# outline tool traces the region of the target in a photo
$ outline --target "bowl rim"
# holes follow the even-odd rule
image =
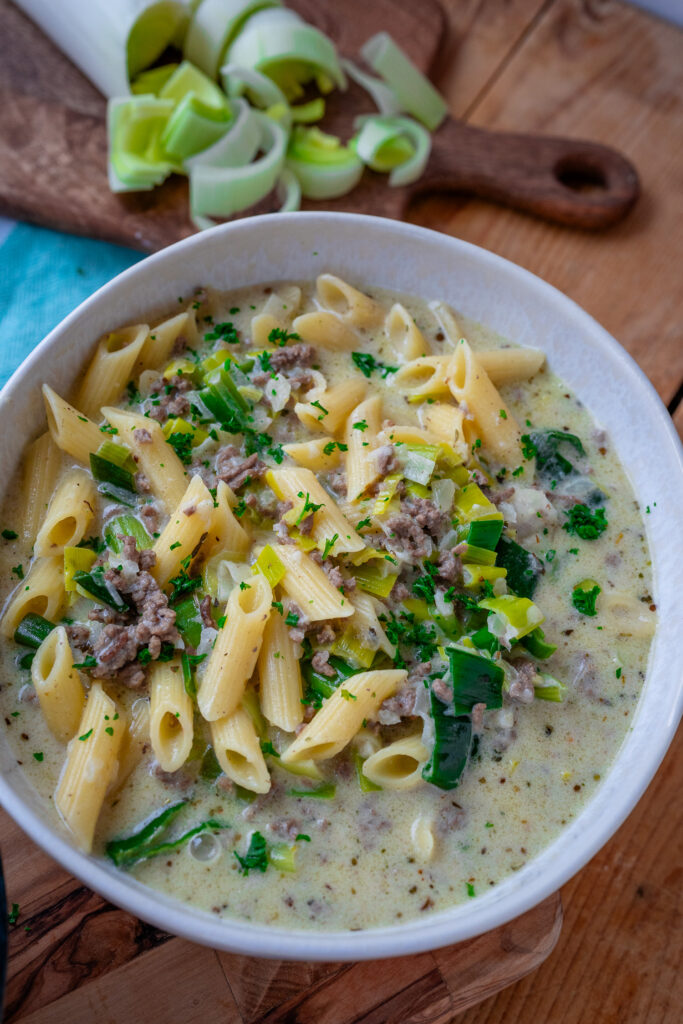
[[[487,892],[472,903],[448,908],[421,920],[417,919],[360,932],[288,929],[215,916],[163,895],[97,859],[78,851],[50,824],[25,803],[4,773],[0,771],[0,802],[22,829],[63,867],[111,902],[166,931],[212,948],[267,958],[328,961],[374,959],[422,952],[469,939],[504,924],[527,911],[552,894],[588,862],[621,825],[645,791],[667,751],[683,709],[683,664],[677,691],[674,684],[670,709],[639,767],[635,783],[608,804],[588,836],[583,835],[575,850],[551,863],[515,891]],[[219,237],[233,238],[265,226],[279,232],[308,220],[324,231],[348,223],[388,241],[421,241],[428,245],[443,245],[488,269],[512,276],[525,293],[534,293],[542,303],[562,310],[596,346],[619,363],[641,403],[641,415],[659,439],[669,441],[667,452],[671,470],[683,475],[683,451],[672,421],[650,381],[628,353],[594,319],[566,295],[527,269],[472,243],[411,224],[366,215],[320,211],[262,215],[221,225],[202,234],[192,235],[130,267],[98,289],[57,325],[17,368],[0,392],[0,420],[10,399],[47,354],[63,345],[73,324],[135,276],[158,267],[181,251],[187,256]],[[620,751],[601,785],[586,804],[579,817],[528,863],[533,865],[569,833],[600,794],[619,757]],[[509,875],[495,889],[505,885]]]

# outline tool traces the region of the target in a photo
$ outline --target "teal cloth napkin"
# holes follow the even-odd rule
[[[103,242],[55,232],[25,224],[16,224],[0,247],[0,386],[4,384],[11,374],[36,345],[74,308],[97,289],[122,271],[144,257],[140,253]]]

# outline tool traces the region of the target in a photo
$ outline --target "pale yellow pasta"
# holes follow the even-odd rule
[[[273,331],[282,330],[282,325],[278,318],[271,314],[266,312],[261,312],[252,317],[250,325],[250,332],[252,344],[259,349],[269,350],[273,349],[274,344],[270,339]]]
[[[132,375],[134,367],[149,334],[149,326],[145,324],[138,324],[112,332],[101,339],[76,395],[75,404],[87,416],[97,418],[102,407],[115,401],[121,395]]]
[[[17,587],[5,611],[2,622],[2,633],[10,639],[24,616],[30,613],[38,614],[50,620],[59,618],[66,599],[64,587],[64,568],[62,555],[35,559],[32,563],[28,573]]]
[[[167,444],[160,425],[149,417],[121,410],[114,407],[102,408],[102,413],[110,424],[118,429],[120,440],[132,450],[140,471],[145,475],[150,484],[153,494],[161,501],[170,515],[181,500],[186,489],[188,481],[183,465],[171,446]],[[145,440],[148,434],[151,440]]]
[[[297,650],[289,634],[284,615],[274,612],[269,618],[264,632],[263,641],[258,661],[259,689],[260,706],[264,716],[273,725],[290,733],[303,721],[302,690],[301,673]]]
[[[286,329],[290,327],[292,319],[300,307],[301,301],[301,289],[297,286],[290,285],[281,287],[271,293],[261,309],[251,320],[250,331],[252,344],[258,348],[270,349],[274,346],[269,336],[273,330]]]
[[[190,308],[170,318],[150,329],[141,348],[131,373],[131,379],[137,379],[141,373],[152,368],[159,368],[165,365],[171,356],[175,346],[181,339],[191,346],[195,346],[197,338],[196,317],[194,309]]]
[[[412,317],[402,304],[396,302],[391,308],[385,319],[384,330],[393,357],[398,358],[400,362],[405,364],[419,357],[425,356],[429,350],[424,337]]]
[[[23,514],[21,526],[22,539],[27,546],[33,543],[54,491],[54,487],[62,457],[54,442],[50,433],[46,432],[30,445],[27,449],[24,461],[22,485],[22,502]]]
[[[74,469],[63,478],[54,494],[46,515],[35,541],[35,554],[40,557],[63,554],[65,547],[76,546],[83,538],[93,518],[97,504],[97,488],[91,475],[80,469]]]
[[[378,617],[377,605],[374,598],[369,594],[359,589],[353,593],[354,614],[349,621],[348,626],[364,648],[372,650],[382,650],[393,659],[396,653],[396,647],[390,641]],[[380,604],[380,609],[384,612],[384,607]]]
[[[215,754],[222,771],[236,784],[252,792],[266,793],[270,790],[271,780],[252,719],[244,709],[240,707],[231,714],[210,724],[211,739]]]
[[[545,364],[545,352],[529,348],[503,348],[499,349],[480,350],[476,351],[476,357],[492,382],[497,386],[518,381],[525,380],[539,372]]]
[[[383,429],[378,436],[379,444],[389,444],[422,445],[438,446],[441,442],[441,437],[422,427],[410,425],[397,424]]]
[[[62,450],[88,466],[90,454],[96,453],[104,438],[97,425],[58,395],[49,385],[44,384],[42,388],[49,430],[56,445]]]
[[[182,670],[179,662],[175,659],[169,662],[152,662],[149,669],[150,702],[149,735],[153,752],[163,771],[175,772],[185,763],[191,750],[193,739],[193,703],[185,689]]]
[[[316,284],[318,299],[321,305],[336,314],[354,327],[361,329],[369,329],[378,326],[383,320],[385,312],[382,306],[374,300],[339,277],[331,274],[320,274],[316,280]]]
[[[59,741],[65,744],[73,737],[79,724],[85,702],[85,693],[77,670],[73,668],[74,658],[64,626],[57,626],[44,640],[36,652],[31,667],[32,680],[40,705],[42,713],[50,730]]]
[[[178,574],[182,562],[195,553],[210,528],[214,514],[214,501],[204,482],[199,475],[195,475],[191,479],[183,496],[154,545],[153,549],[156,556],[156,562],[151,571],[160,586],[165,586],[171,578]]]
[[[657,624],[657,616],[650,610],[648,606],[633,595],[620,591],[605,591],[597,598],[597,608],[606,630],[612,630],[620,636],[632,636],[638,638],[648,638],[653,635]]]
[[[430,398],[449,394],[448,382],[446,378],[450,357],[438,355],[429,355],[416,358],[402,366],[392,378],[392,382],[399,389],[409,393],[409,398]]]
[[[376,670],[357,674],[344,681],[334,694],[325,700],[321,709],[304,728],[281,756],[284,764],[309,759],[315,761],[328,759],[339,753],[359,731],[364,720],[373,717],[382,702],[394,693],[407,677],[405,670]]]
[[[297,402],[294,408],[295,413],[301,422],[311,430],[324,430],[332,436],[341,430],[351,410],[362,400],[366,392],[366,386],[359,378],[353,378],[343,383],[333,386],[320,393],[314,401],[318,404],[313,405],[313,401]]]
[[[370,756],[363,764],[363,774],[372,782],[384,789],[407,790],[422,784],[422,769],[429,756],[429,752],[419,735],[400,738],[389,744]]]
[[[434,829],[431,821],[425,815],[418,815],[413,821],[411,827],[411,842],[415,853],[422,862],[426,862],[430,860],[434,852],[435,844]]]
[[[104,691],[100,683],[94,683],[91,687],[79,725],[67,749],[67,756],[55,795],[55,804],[63,819],[85,852],[90,852],[97,821],[107,789],[114,780],[118,770],[118,754],[127,724],[124,712]]]
[[[463,409],[451,403],[435,401],[431,404],[426,403],[420,406],[418,414],[421,423],[429,433],[446,443],[458,455],[464,460],[468,457],[469,452],[467,422]]]
[[[292,443],[283,445],[284,452],[298,464],[314,471],[330,471],[339,465],[341,452],[338,446],[327,437],[302,442]],[[326,448],[331,450],[325,452]]]
[[[452,356],[448,371],[448,383],[453,396],[462,408],[473,417],[476,436],[480,438],[486,451],[502,463],[513,465],[519,461],[520,451],[519,447],[520,437],[519,428],[511,412],[481,366],[468,343],[461,338]]]
[[[346,425],[344,438],[347,448],[345,463],[347,478],[347,501],[355,501],[373,483],[381,477],[376,461],[370,456],[377,444],[377,436],[380,430],[382,405],[379,397],[375,395],[364,400],[350,413]],[[357,425],[364,425],[366,429],[359,429]]]
[[[297,467],[270,470],[266,476],[266,480],[279,498],[283,501],[291,501],[295,510],[300,510],[303,514],[306,495],[310,504],[321,506],[313,514],[313,524],[309,534],[322,551],[329,540],[328,555],[362,550],[367,545],[347,520],[334,500],[321,485],[311,470]]]
[[[238,560],[246,554],[250,544],[250,539],[248,534],[234,514],[232,510],[236,502],[235,496],[231,489],[223,481],[219,481],[217,486],[215,506],[212,511],[207,538],[202,547],[202,556],[209,557],[214,554],[224,553],[226,558]]]
[[[234,588],[227,602],[225,610],[226,621],[219,631],[205,671],[200,683],[197,700],[200,712],[207,721],[215,721],[229,715],[239,706],[247,683],[255,668],[267,620],[271,612],[272,591],[264,576],[255,575],[251,582]]]
[[[130,713],[130,721],[119,750],[117,776],[111,790],[116,791],[122,787],[142,759],[144,752],[150,741],[150,701],[145,698],[140,698],[133,703]]]
[[[335,314],[327,311],[321,310],[300,315],[293,322],[293,329],[303,341],[316,347],[336,351],[351,351],[360,348],[360,338],[352,328]]]
[[[294,600],[309,621],[319,621],[330,618],[342,618],[349,617],[354,613],[354,608],[350,600],[334,587],[321,567],[296,547],[283,544],[276,552],[287,570],[280,584],[287,595]]]

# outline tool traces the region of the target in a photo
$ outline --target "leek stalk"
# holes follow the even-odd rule
[[[367,62],[382,78],[390,87],[396,96],[402,109],[416,118],[432,131],[436,130],[448,113],[448,107],[446,103],[430,82],[394,41],[388,33],[380,32],[367,41],[361,49],[361,53]]]

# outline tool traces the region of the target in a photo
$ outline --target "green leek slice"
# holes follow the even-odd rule
[[[170,99],[177,103],[183,100],[189,95],[195,95],[205,105],[220,110],[224,109],[226,104],[225,96],[219,86],[188,60],[184,60],[169,78],[160,91],[160,99]]]
[[[232,98],[239,98],[244,96],[254,106],[264,109],[287,103],[286,97],[278,85],[265,75],[258,71],[235,64],[227,63],[221,70],[221,78],[224,89],[228,96]]]
[[[432,131],[438,128],[448,112],[448,105],[426,77],[386,32],[380,32],[367,41],[362,48],[361,53],[369,65],[379,74],[395,93],[402,109],[416,118]]]
[[[309,128],[298,126],[294,128],[287,153],[287,166],[296,176],[300,184],[303,195],[308,198],[321,200],[333,198],[346,194],[359,182],[363,169],[363,163],[352,150],[342,145],[337,137],[321,132],[317,127]]]
[[[393,116],[402,112],[402,107],[394,91],[383,81],[362,71],[358,66],[348,59],[342,59],[342,67],[349,77],[368,92],[382,115]]]
[[[279,0],[201,0],[191,19],[183,45],[184,52],[188,59],[213,78],[217,76],[221,61],[227,49],[243,28],[246,22],[256,13],[266,8],[279,6]]]
[[[185,161],[185,167],[191,177],[194,170],[200,165],[223,169],[232,167],[239,168],[251,163],[258,151],[262,136],[262,129],[256,112],[251,109],[245,100],[237,99],[232,103],[234,118],[226,133],[212,146]]]
[[[190,209],[193,220],[201,227],[210,226],[207,218],[228,217],[257,203],[272,191],[277,182],[283,167],[287,141],[287,134],[281,126],[260,112],[251,112],[260,127],[260,147],[264,154],[254,162],[241,166],[216,167],[202,162],[194,164],[190,170]]]
[[[320,31],[304,22],[292,11],[280,8],[262,11],[252,16],[243,30],[227,51],[228,62],[260,71],[275,81],[290,101],[303,94],[303,85],[314,78],[321,92],[328,91],[336,85],[342,89],[346,88],[346,80],[333,43]]]
[[[177,63],[173,63],[142,71],[131,84],[130,89],[132,94],[137,95],[153,95],[158,96],[163,87],[179,66]]]
[[[410,184],[421,176],[427,164],[431,150],[431,137],[424,127],[409,117],[371,117],[362,119],[362,126],[355,142],[356,151],[363,161],[375,171],[383,172],[390,171],[389,185],[395,187]]]
[[[318,97],[306,103],[290,107],[291,120],[295,123],[312,123],[320,120],[324,117],[325,111],[325,102],[322,97]]]
[[[149,190],[162,182],[175,168],[172,162],[163,153],[160,138],[174,107],[174,102],[148,95],[109,100],[107,113],[109,153],[108,171],[110,188],[114,192]]]
[[[206,149],[218,141],[227,131],[231,118],[231,112],[226,102],[221,109],[207,105],[196,95],[189,93],[180,101],[171,115],[161,135],[161,143],[172,159],[181,161]]]

